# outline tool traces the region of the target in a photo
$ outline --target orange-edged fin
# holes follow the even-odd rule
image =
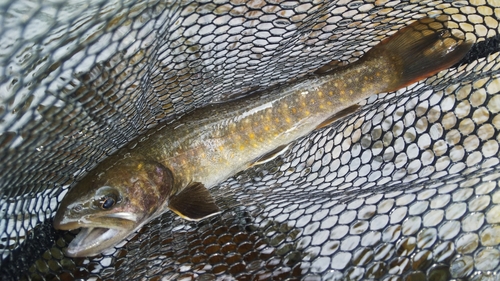
[[[349,115],[358,110],[361,107],[357,104],[348,107],[336,113],[325,120],[314,129],[317,130],[325,127],[344,117]]]
[[[332,73],[336,71],[336,69],[344,65],[345,65],[342,61],[334,60],[333,60],[319,68],[315,71],[314,70],[314,74],[319,75],[327,75]]]
[[[455,37],[451,33],[447,28],[447,16],[440,16],[435,18],[423,18],[402,29],[373,48],[364,56],[364,60],[380,60],[381,56],[386,59],[387,67],[392,73],[386,92],[396,90],[433,75],[442,70],[452,66],[463,58],[473,45]],[[400,73],[397,76],[393,73]]]
[[[203,184],[196,182],[189,185],[180,192],[170,198],[168,207],[175,213],[184,219],[192,221],[197,221],[220,213],[220,209],[219,209],[210,193]]]

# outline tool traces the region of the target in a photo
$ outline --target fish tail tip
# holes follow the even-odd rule
[[[389,91],[398,89],[433,75],[440,71],[450,67],[459,62],[468,52],[473,44],[451,34],[450,30],[447,29],[448,16],[439,16],[434,18],[425,17],[402,29],[373,48],[378,55],[382,52],[386,54],[387,59],[400,74],[399,79],[394,79],[394,84]]]

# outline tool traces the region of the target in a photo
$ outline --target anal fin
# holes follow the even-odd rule
[[[250,165],[250,167],[263,164],[273,160],[284,153],[290,146],[292,144],[285,144],[287,145],[282,145],[263,155],[258,158],[253,162]]]
[[[328,118],[318,125],[315,129],[316,130],[323,128],[344,117],[349,115],[358,110],[360,106],[356,104],[351,106],[350,106],[336,113]]]
[[[175,213],[184,219],[192,221],[197,221],[220,213],[220,209],[219,209],[210,193],[202,183],[196,182],[190,184],[180,192],[170,198],[168,207]]]

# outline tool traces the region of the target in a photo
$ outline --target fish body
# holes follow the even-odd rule
[[[470,48],[470,44],[453,39],[445,32],[445,20],[424,18],[401,30],[371,49],[358,61],[323,73],[309,76],[267,91],[256,93],[247,98],[210,106],[197,110],[173,123],[164,126],[132,149],[123,148],[100,164],[69,191],[63,200],[54,220],[54,227],[66,230],[83,228],[67,248],[66,254],[70,256],[84,256],[95,255],[117,244],[143,225],[169,209],[187,220],[198,220],[217,214],[219,210],[207,189],[219,183],[235,173],[275,155],[274,151],[328,123],[330,117],[374,94],[396,90],[451,66],[461,59]],[[442,28],[432,29],[437,23],[442,24]]]

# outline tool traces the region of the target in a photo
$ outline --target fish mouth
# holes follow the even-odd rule
[[[80,232],[76,236],[70,243],[64,251],[67,256],[72,257],[94,256],[99,254],[103,251],[111,247],[116,243],[114,242],[112,243],[113,245],[106,245],[104,248],[104,244],[110,244],[108,243],[116,239],[116,237],[123,237],[119,240],[126,238],[123,230],[110,228],[81,228]],[[115,242],[117,243],[120,241]]]
[[[97,255],[108,249],[112,248],[132,234],[138,226],[135,215],[128,213],[116,213],[103,216],[93,217],[88,217],[75,221],[67,221],[63,223],[55,223],[55,228],[62,230],[73,230],[79,228],[82,229],[69,244],[64,251],[67,256],[72,257],[84,257]]]

